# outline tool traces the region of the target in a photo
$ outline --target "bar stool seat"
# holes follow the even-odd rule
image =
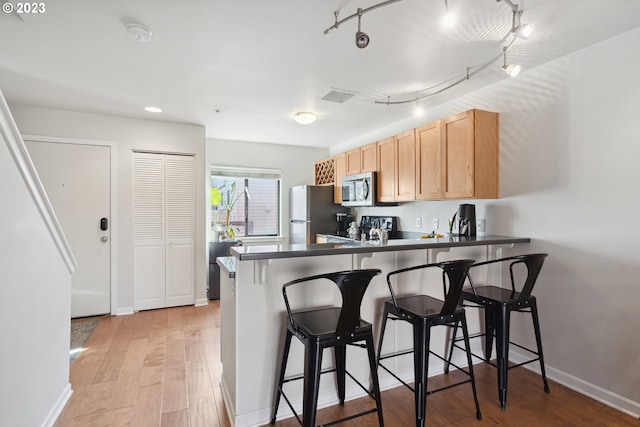
[[[473,336],[472,338],[485,337],[485,357],[475,356],[497,368],[499,404],[502,409],[506,409],[508,370],[539,360],[545,393],[549,393],[549,388],[546,376],[537,308],[536,298],[531,294],[547,254],[543,253],[535,253],[508,257],[477,263],[472,266],[468,277],[472,288],[463,290],[462,295],[463,300],[485,310],[485,332]],[[510,341],[510,320],[512,312],[526,312],[531,314],[537,349],[533,350]],[[479,286],[474,283],[472,271],[474,268],[499,263],[509,264],[511,284],[511,289],[490,285]],[[535,356],[527,361],[509,366],[509,344],[515,345],[521,349]],[[519,265],[524,265],[526,270],[524,281],[517,286],[514,269]],[[492,349],[494,336],[496,340],[496,364],[491,362]],[[460,339],[455,337],[454,333],[453,348]],[[449,369],[446,365],[445,372]]]
[[[478,400],[469,345],[465,309],[458,305],[462,288],[469,268],[475,260],[462,259],[416,266],[394,271],[387,275],[387,282],[392,299],[385,302],[378,351],[378,366],[384,369],[414,393],[416,426],[424,427],[426,417],[426,395],[471,382],[476,411],[476,417],[479,421],[482,417]],[[456,366],[462,372],[467,375],[468,379],[433,390],[427,390],[429,355],[431,354],[446,362],[448,360],[430,350],[430,329],[435,326],[454,326],[461,325],[466,343],[467,369]],[[445,296],[444,301],[424,294],[397,297],[392,282],[392,277],[398,275],[397,284],[408,281],[404,274],[412,271],[438,268],[442,270],[443,291]],[[388,354],[382,354],[383,343],[387,320],[405,321],[411,324],[413,331],[413,349],[406,350],[402,349]],[[387,359],[405,355],[413,353],[414,365],[414,387],[409,385],[381,362]]]
[[[341,419],[333,421],[324,425],[332,425],[361,416],[377,412],[379,425],[383,427],[383,419],[374,348],[372,325],[360,318],[360,307],[366,290],[372,278],[380,273],[380,269],[365,269],[330,273],[306,277],[288,282],[283,285],[283,294],[287,311],[287,326],[276,393],[272,415],[271,424],[275,424],[281,396],[283,397],[300,424],[306,427],[315,426],[319,384],[321,374],[336,372],[338,397],[341,405],[344,404],[347,375],[376,401],[376,407]],[[290,307],[287,288],[293,285],[327,279],[337,284],[342,296],[342,307],[320,308],[294,312]],[[365,387],[346,370],[346,345],[355,345],[367,349],[372,384],[372,388]],[[303,375],[285,379],[286,370],[291,341],[294,335],[304,344],[304,371]],[[304,379],[303,392],[303,411],[301,420],[283,389],[283,383]],[[321,371],[323,351],[326,348],[334,348],[335,368]],[[358,343],[364,341],[364,345]]]

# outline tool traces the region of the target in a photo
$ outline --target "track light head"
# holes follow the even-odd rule
[[[361,31],[361,24],[362,10],[360,7],[357,11],[358,17],[358,29],[355,36],[355,43],[358,48],[363,49],[361,48],[366,48],[368,45],[370,40],[369,36],[365,33]]]
[[[516,35],[520,38],[525,40],[529,38],[533,32],[534,30],[534,25],[530,23],[525,23],[527,24],[522,24],[517,27],[516,31]]]
[[[369,36],[365,33],[360,31],[357,31],[355,37],[355,42],[357,47],[363,49],[361,48],[366,48],[368,45],[370,40]]]
[[[445,6],[445,13],[442,18],[442,25],[446,28],[450,28],[454,25],[455,21],[455,15],[449,10],[448,1],[444,0]]]
[[[508,47],[506,46],[504,47],[503,48],[503,66],[501,67],[504,72],[511,77],[515,77],[519,74],[521,70],[521,66],[516,64],[507,64],[507,60],[506,56],[507,56]]]
[[[510,65],[505,65],[501,67],[505,73],[511,77],[515,77],[519,74],[521,70],[521,66],[516,64],[508,64]]]

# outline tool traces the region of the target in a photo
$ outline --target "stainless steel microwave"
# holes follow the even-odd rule
[[[376,172],[368,172],[364,173],[346,176],[342,178],[342,206],[348,207],[361,206],[374,206],[375,204],[377,189],[376,176]]]

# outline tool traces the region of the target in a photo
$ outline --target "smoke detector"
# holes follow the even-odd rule
[[[147,43],[151,41],[152,31],[148,28],[140,24],[136,24],[130,23],[132,24],[127,24],[126,28],[129,35],[134,41],[141,43]]]

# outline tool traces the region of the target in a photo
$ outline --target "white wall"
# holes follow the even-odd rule
[[[118,202],[116,216],[112,218],[112,223],[117,229],[117,243],[113,259],[117,264],[117,307],[112,307],[112,313],[121,314],[131,313],[134,307],[133,242],[132,150],[147,150],[151,151],[195,154],[196,164],[196,194],[203,196],[196,199],[196,301],[206,301],[206,272],[208,268],[205,224],[206,208],[205,171],[205,127],[195,125],[146,120],[16,105],[10,105],[13,115],[22,134],[108,141],[117,143],[117,188]]]
[[[637,218],[640,208],[638,160],[640,156],[640,56],[632,54],[640,44],[640,28],[461,98],[431,111],[423,123],[472,108],[500,112],[500,153],[501,199],[475,201],[479,217],[487,218],[487,231],[491,233],[532,237],[531,250],[549,252],[549,256],[534,292],[538,299],[546,363],[552,377],[635,414],[640,414],[640,343],[637,330],[640,325],[640,229]],[[447,217],[451,216],[461,201],[409,202],[395,208],[360,209],[359,213],[400,215],[403,230],[415,230],[415,217],[422,216],[424,225],[421,231],[431,231],[431,218],[439,216],[441,230],[445,231]],[[415,126],[412,120],[359,141],[353,141],[331,149],[335,152],[384,137]],[[517,327],[514,334],[524,331],[530,336],[529,328]]]
[[[248,142],[207,139],[207,173],[210,173],[210,165],[262,168],[277,169],[282,170],[282,207],[281,232],[283,236],[288,236],[288,222],[289,188],[293,186],[314,183],[314,170],[313,165],[315,161],[328,157],[328,149],[291,146],[286,145],[254,143]],[[210,178],[206,182],[210,188]]]
[[[5,135],[0,128],[0,362],[0,426],[39,426],[52,424],[71,392],[68,373],[69,355],[71,274],[35,204],[4,140]],[[0,93],[0,104],[5,101]]]

